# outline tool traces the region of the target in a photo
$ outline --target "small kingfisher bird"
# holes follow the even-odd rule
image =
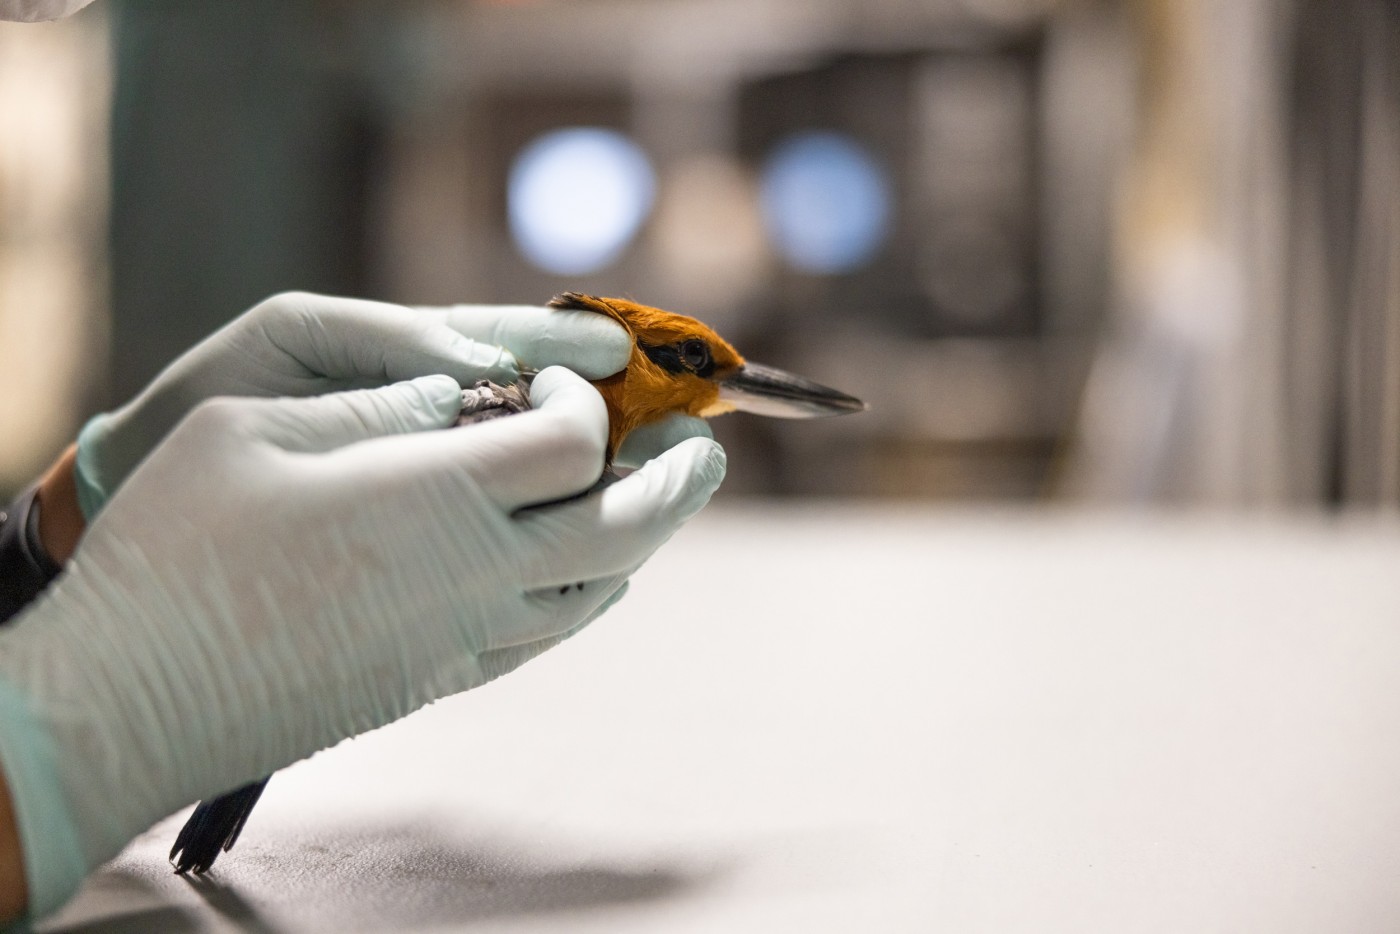
[[[634,340],[629,361],[621,372],[593,382],[606,403],[610,429],[603,483],[615,478],[610,466],[624,439],[634,430],[676,413],[705,418],[736,411],[781,418],[811,418],[848,414],[866,410],[866,404],[859,399],[787,372],[745,360],[732,346],[710,328],[694,318],[625,300],[565,292],[550,300],[549,307],[602,314],[620,323]],[[178,874],[208,872],[220,853],[232,849],[269,779],[265,778],[199,804],[178,835],[169,856]],[[457,425],[467,425],[528,410],[528,370],[518,384],[504,387],[485,381],[463,391],[463,410]]]

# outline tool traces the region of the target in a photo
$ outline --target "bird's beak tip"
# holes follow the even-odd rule
[[[749,361],[720,383],[720,398],[738,410],[771,417],[792,418],[812,418],[851,414],[868,410],[868,404],[857,398],[780,369]]]

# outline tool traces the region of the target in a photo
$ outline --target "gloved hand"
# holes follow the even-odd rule
[[[548,368],[533,383],[533,412],[450,431],[460,396],[455,379],[439,376],[308,399],[221,398],[200,406],[137,468],[88,530],[65,575],[0,636],[0,750],[23,840],[32,916],[57,908],[85,874],[154,822],[186,804],[260,777],[349,736],[386,724],[437,698],[474,687],[506,672],[571,634],[616,599],[627,576],[707,501],[724,474],[724,453],[712,440],[688,439],[599,493],[565,503],[525,510],[585,490],[599,477],[608,431],[604,402],[593,387],[567,369]]]
[[[631,342],[622,328],[601,315],[540,307],[463,305],[432,309],[412,309],[378,302],[287,292],[267,299],[178,358],[133,400],[116,411],[92,419],[80,433],[75,476],[82,513],[89,522],[139,461],[198,403],[216,396],[308,396],[443,373],[468,386],[481,377],[508,384],[519,376],[519,360],[536,369],[561,364],[592,380],[610,375],[626,365]]]

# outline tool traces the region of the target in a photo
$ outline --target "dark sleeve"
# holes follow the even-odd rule
[[[62,569],[44,552],[38,537],[38,514],[37,487],[32,487],[0,512],[0,623],[6,622],[40,594]]]

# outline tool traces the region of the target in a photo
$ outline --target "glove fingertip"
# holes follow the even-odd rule
[[[434,374],[416,378],[410,382],[422,392],[425,398],[436,407],[445,408],[455,404],[460,409],[461,391],[461,384],[454,378],[445,374]]]
[[[459,379],[465,385],[478,379],[487,379],[503,384],[513,383],[520,377],[520,368],[517,359],[507,348],[470,338],[442,324],[440,332],[451,337],[447,349],[456,364],[454,376],[460,373]]]
[[[560,345],[555,362],[565,365],[589,380],[606,378],[622,370],[629,362],[632,350],[632,336],[619,323],[593,312],[554,310],[553,314],[563,316],[556,339]]]
[[[699,512],[710,500],[724,478],[727,467],[727,457],[722,447],[710,438],[695,437],[683,441],[645,465],[635,475],[649,475],[649,482],[654,489],[665,490],[659,501],[676,522],[685,522]]]
[[[723,481],[727,470],[727,456],[722,447],[712,439],[702,438],[693,438],[677,446],[677,450],[684,450],[692,459],[689,465],[690,471],[686,484],[688,495],[683,497],[683,510],[687,518],[692,517],[707,505]]]
[[[598,358],[596,362],[599,369],[605,371],[603,375],[610,375],[623,369],[629,362],[633,346],[632,336],[623,327],[608,322],[611,326],[600,333],[597,346]]]
[[[697,437],[683,443],[691,445],[697,449],[699,464],[697,472],[702,484],[712,493],[719,487],[727,473],[727,454],[721,445],[712,438]]]
[[[691,438],[713,439],[713,435],[708,423],[702,419],[685,415],[672,415],[664,420],[640,427],[631,432],[622,443],[615,458],[617,464],[626,467],[637,467]]]
[[[421,404],[410,403],[409,409],[419,411],[425,428],[447,427],[452,424],[460,413],[462,405],[462,390],[457,380],[450,376],[438,374],[415,378],[400,385],[407,391],[414,394],[421,400]]]
[[[85,521],[91,523],[110,495],[103,487],[97,477],[99,472],[96,465],[94,450],[107,415],[98,415],[90,419],[79,432],[73,473],[79,507]]]

